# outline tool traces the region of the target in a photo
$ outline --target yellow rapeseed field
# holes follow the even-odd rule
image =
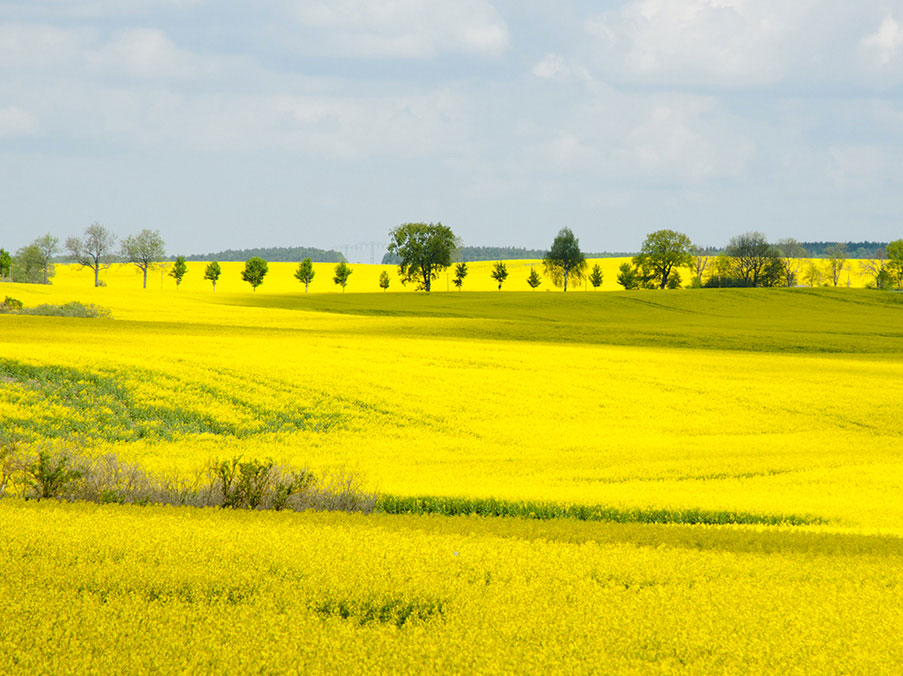
[[[903,659],[899,630],[903,615],[898,593],[903,581],[900,539],[862,536],[831,539],[815,535],[671,526],[570,523],[568,527],[517,520],[232,512],[176,508],[23,503],[15,500],[0,505],[2,622],[0,626],[0,673],[13,674],[205,673],[304,674],[442,673],[593,674],[897,674]]]
[[[750,289],[551,293],[492,289],[473,264],[463,292],[402,293],[396,277],[386,294],[375,283],[382,266],[355,266],[346,294],[335,291],[329,266],[319,266],[310,295],[277,263],[256,293],[237,278],[238,264],[227,264],[217,290],[192,276],[179,288],[158,273],[146,291],[130,268],[106,272],[107,287],[93,289],[89,273],[61,266],[53,286],[2,285],[0,291],[32,306],[76,300],[108,307],[112,320],[0,315],[0,414],[5,438],[116,455],[154,471],[191,475],[219,457],[266,458],[323,472],[339,467],[357,473],[369,489],[393,496],[444,496],[607,506],[622,510],[695,509],[724,514],[808,517],[813,526],[719,526],[419,516],[274,513],[0,500],[0,598],[7,600],[0,624],[0,673],[711,673],[899,673],[903,531],[903,295],[856,289]],[[608,258],[603,288],[613,289],[616,261]]]

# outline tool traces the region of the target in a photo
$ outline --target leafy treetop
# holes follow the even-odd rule
[[[683,267],[690,267],[693,263],[693,246],[689,236],[666,228],[648,234],[642,246],[641,251],[633,260],[634,264],[642,268],[651,285],[663,289],[672,287],[679,283],[679,277],[676,268]]]
[[[501,291],[502,286],[508,275],[506,264],[498,260],[494,265],[490,275],[498,284],[498,290]]]
[[[584,254],[580,250],[579,241],[569,228],[562,228],[553,241],[551,249],[545,253],[543,260],[545,271],[556,286],[562,286],[566,292],[569,279],[576,282],[582,281],[585,273],[586,263]]]
[[[298,267],[294,274],[297,280],[305,285],[305,293],[307,293],[309,286],[315,275],[312,261],[309,256],[299,263]]]
[[[348,280],[353,271],[344,261],[340,261],[335,267],[333,280],[335,284],[340,285],[342,288],[343,294]]]
[[[245,267],[241,274],[242,279],[251,284],[253,291],[261,284],[268,271],[268,263],[259,257],[252,257],[246,261]]]
[[[389,231],[390,241],[388,252],[399,257],[399,274],[403,283],[415,282],[418,288],[429,292],[431,288],[431,281],[438,277],[438,273],[450,266],[458,241],[451,229],[439,223],[405,223]]]
[[[204,279],[211,281],[215,291],[216,284],[221,274],[221,265],[216,261],[212,261],[205,267]]]
[[[178,289],[184,276],[187,272],[186,257],[179,255],[176,259],[169,273],[169,276],[173,277]]]

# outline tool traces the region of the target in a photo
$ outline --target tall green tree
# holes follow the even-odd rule
[[[298,267],[294,274],[294,275],[297,280],[305,285],[305,293],[307,293],[310,285],[315,275],[312,261],[309,256],[299,263]]]
[[[695,245],[691,247],[692,264],[691,267],[693,274],[691,281],[692,286],[701,287],[704,283],[704,275],[706,270],[709,266],[712,257],[702,248]]]
[[[432,280],[437,278],[440,272],[451,265],[452,259],[459,242],[450,228],[439,223],[405,223],[389,231],[390,241],[387,252],[400,258],[399,273],[403,284],[410,282],[416,283],[418,288],[430,293]]]
[[[879,290],[889,288],[892,283],[890,272],[887,266],[887,257],[885,249],[881,248],[876,251],[870,258],[859,262],[860,274],[865,275],[871,278],[867,285]]]
[[[531,271],[526,280],[531,289],[535,290],[540,285],[542,280],[540,276],[532,266]]]
[[[12,261],[11,270],[11,275],[12,281],[19,283],[41,284],[43,279],[44,271],[44,258],[40,249],[36,244],[32,243],[18,250]],[[51,274],[53,273],[51,264]]]
[[[0,248],[0,280],[7,279],[10,275],[12,260],[12,256],[7,250]]]
[[[639,274],[636,268],[629,263],[624,262],[619,267],[619,272],[617,276],[617,282],[626,290],[633,290],[638,289],[640,285]]]
[[[97,221],[86,228],[84,237],[72,237],[68,238],[65,245],[78,264],[94,271],[94,287],[100,286],[99,271],[108,268],[112,263],[114,259],[113,251],[116,243],[116,236]]]
[[[136,235],[129,235],[121,242],[120,251],[121,258],[127,262],[134,264],[143,275],[143,288],[146,289],[148,272],[158,266],[165,256],[165,245],[162,237],[158,231],[143,229]]]
[[[384,292],[387,290],[390,284],[390,278],[388,272],[384,269],[380,274],[378,282],[380,288],[382,288]]]
[[[588,279],[593,288],[596,289],[602,285],[604,276],[599,264],[595,264],[593,267]]]
[[[509,273],[508,272],[505,263],[498,261],[494,265],[489,275],[497,282],[499,291],[501,291],[503,283],[507,278]]]
[[[790,287],[796,285],[804,259],[809,255],[806,250],[795,238],[786,238],[777,241],[776,245],[783,269],[783,285]]]
[[[454,284],[460,292],[462,287],[464,278],[468,275],[468,270],[466,262],[461,262],[456,264],[455,269],[455,275],[453,281]]]
[[[187,272],[186,257],[179,255],[175,260],[169,274],[175,281],[178,289],[184,276]]]
[[[766,236],[760,232],[748,232],[731,238],[725,252],[733,267],[735,276],[743,281],[743,285],[755,287],[763,285],[761,278],[766,270],[781,255],[776,247],[768,243]]]
[[[216,284],[222,272],[220,264],[216,261],[212,261],[205,267],[204,278],[205,279],[212,282],[213,288],[215,291]]]
[[[693,248],[691,240],[687,235],[668,229],[664,229],[648,234],[642,246],[639,254],[633,258],[633,263],[641,269],[650,285],[661,289],[674,288],[680,284],[679,267],[691,267],[693,263]]]
[[[828,248],[827,252],[827,263],[828,275],[834,287],[837,287],[842,274],[847,268],[847,261],[848,255],[845,243],[838,243]]]
[[[584,279],[586,264],[585,256],[580,249],[578,240],[569,228],[562,228],[553,240],[552,248],[544,254],[543,261],[545,272],[551,279],[556,286],[562,286],[566,293],[569,280],[577,284]]]
[[[893,280],[898,288],[903,289],[903,239],[898,239],[889,243],[885,249],[886,255],[888,260],[887,267]]]
[[[804,270],[803,278],[808,283],[810,287],[814,287],[820,285],[824,278],[824,274],[817,264],[814,261],[810,260]]]
[[[49,279],[53,274],[53,266],[52,259],[60,250],[60,243],[58,238],[48,233],[36,239],[33,243],[38,249],[41,255],[42,274],[42,282],[49,285]]]
[[[241,274],[242,279],[250,284],[255,292],[256,288],[263,283],[264,278],[268,271],[268,263],[261,258],[255,256],[247,260]]]
[[[344,261],[340,261],[335,267],[333,281],[342,288],[342,292],[344,293],[348,280],[353,271]]]

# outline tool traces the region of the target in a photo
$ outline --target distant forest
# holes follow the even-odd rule
[[[468,246],[457,249],[457,260],[463,262],[491,261],[504,260],[533,260],[543,258],[545,251],[538,249],[530,249],[518,247],[481,247]],[[600,253],[585,253],[586,258],[604,258],[633,256],[633,252],[604,252]],[[401,261],[397,256],[387,253],[382,258],[382,264],[397,264]]]
[[[270,262],[299,262],[309,256],[313,262],[336,263],[345,259],[341,252],[309,247],[268,247],[251,249],[227,250],[213,253],[185,256],[187,261],[237,261],[242,262],[254,256],[258,256]],[[465,246],[458,249],[457,260],[467,262],[506,260],[539,260],[544,256],[545,250],[514,247]],[[886,246],[884,242],[862,241],[858,242],[845,242],[848,257],[864,259],[875,257],[878,251]],[[815,242],[799,242],[807,251],[809,257],[824,258],[828,249],[838,243],[831,241],[819,241]],[[606,252],[585,252],[586,258],[633,257],[638,252]],[[387,253],[381,259],[382,264],[399,264],[398,256]],[[704,247],[705,254],[716,255],[723,252],[723,247]]]
[[[345,260],[344,256],[338,251],[307,247],[270,247],[234,250],[230,249],[208,254],[198,254],[185,257],[187,261],[208,261],[215,260],[221,262],[237,261],[242,262],[252,257],[257,256],[269,262],[299,262],[308,257],[314,262],[336,263]]]
[[[848,257],[854,259],[867,259],[876,257],[879,251],[884,249],[888,243],[882,242],[861,241],[863,242],[845,242]],[[800,242],[811,258],[823,258],[827,257],[827,250],[839,243],[819,241],[817,242]]]
[[[887,246],[887,242],[860,241],[862,242],[843,242],[846,248],[847,257],[851,259],[868,259],[877,257],[878,253]],[[807,242],[798,242],[806,251],[808,258],[829,258],[828,249],[840,243],[835,241],[827,241]],[[700,249],[703,253],[714,256],[724,253],[724,247],[701,247]]]

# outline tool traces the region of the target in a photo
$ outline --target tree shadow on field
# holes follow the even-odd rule
[[[675,292],[639,291],[592,294],[534,294],[529,292],[493,293],[486,292],[418,294],[278,294],[266,296],[222,295],[211,302],[226,305],[363,317],[368,320],[354,329],[360,334],[546,342],[820,354],[895,354],[903,352],[902,297],[863,289],[692,289]]]

